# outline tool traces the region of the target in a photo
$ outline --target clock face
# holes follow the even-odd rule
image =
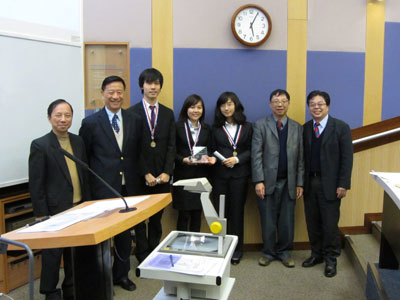
[[[231,24],[233,33],[237,40],[243,44],[249,46],[256,46],[260,45],[265,42],[268,38],[271,32],[272,25],[271,20],[267,12],[260,7],[255,5],[245,5],[238,9],[233,15]]]

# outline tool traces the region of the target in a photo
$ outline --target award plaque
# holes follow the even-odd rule
[[[193,162],[200,163],[209,163],[208,158],[208,156],[207,147],[203,146],[197,146],[193,147],[193,154],[191,158],[192,163]]]

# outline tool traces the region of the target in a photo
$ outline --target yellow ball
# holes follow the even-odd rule
[[[211,232],[215,234],[217,234],[221,232],[222,230],[222,226],[220,222],[214,221],[216,222],[211,223],[210,228]]]

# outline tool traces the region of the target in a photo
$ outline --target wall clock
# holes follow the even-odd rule
[[[271,33],[272,23],[269,15],[264,9],[259,6],[251,4],[249,4],[241,7],[235,11],[232,18],[231,25],[232,31],[236,39],[241,43],[247,46],[258,46],[262,44],[267,40]]]

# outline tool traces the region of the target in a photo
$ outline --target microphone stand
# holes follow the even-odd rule
[[[125,213],[133,211],[137,209],[136,207],[128,207],[127,203],[124,197],[110,185],[102,178],[95,172],[84,162],[75,156],[71,154],[62,148],[61,147],[57,149],[63,154],[87,170],[103,183],[106,187],[114,193],[117,197],[122,199],[125,205],[125,208],[120,210],[119,212],[121,213]]]

